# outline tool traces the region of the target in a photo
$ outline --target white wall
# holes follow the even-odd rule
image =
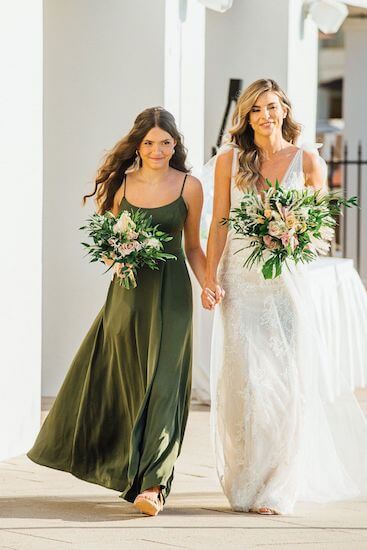
[[[222,15],[207,9],[206,32],[206,42],[205,145],[206,158],[210,157],[210,150],[216,141],[225,107],[230,77],[243,79],[244,88],[258,78],[273,78],[289,93],[296,115],[301,123],[307,124],[304,138],[308,141],[314,137],[316,116],[317,74],[317,33],[312,21],[306,20],[302,33],[302,0],[245,0],[235,0],[231,9]]]
[[[146,107],[163,104],[164,61],[164,0],[149,2],[145,0],[47,0],[44,7],[45,73],[44,134],[45,167],[44,195],[43,360],[42,395],[55,395],[58,390],[77,348],[104,301],[109,280],[108,275],[102,277],[102,269],[90,264],[83,254],[81,245],[82,233],[78,229],[92,208],[92,204],[85,208],[81,208],[81,196],[92,188],[92,180],[103,153],[129,130],[136,115]]]
[[[367,112],[366,105],[367,73],[365,69],[367,53],[367,20],[363,19],[347,20],[344,26],[345,36],[345,71],[343,97],[343,112],[345,123],[344,135],[349,148],[349,158],[356,160],[358,142],[362,142],[363,150],[363,160],[367,159]],[[365,283],[367,282],[367,166],[362,167],[362,187],[361,208],[362,223],[361,230],[361,266],[360,273]],[[347,256],[353,258],[356,262],[357,250],[357,238],[356,223],[357,209],[348,212],[347,243]],[[348,171],[348,180],[347,195],[353,195],[357,193],[357,168],[352,166]]]
[[[42,235],[41,231],[42,213],[42,0],[14,0],[0,4],[0,64],[2,71],[0,94],[0,158],[2,217],[2,237],[1,300],[0,419],[0,460],[23,453],[30,448],[40,424],[41,352],[41,255]]]

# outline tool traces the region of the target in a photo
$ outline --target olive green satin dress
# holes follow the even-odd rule
[[[176,200],[162,207],[146,209],[152,216],[154,224],[160,224],[162,230],[172,235],[174,239],[166,243],[165,250],[176,255],[178,259],[161,262],[159,270],[142,269],[138,272],[136,289],[125,290],[115,276],[110,285],[106,301],[77,352],[61,388],[32,448],[28,453],[29,458],[39,464],[69,472],[81,479],[122,492],[121,497],[132,502],[139,493],[153,486],[161,485],[164,498],[169,494],[173,477],[174,465],[181,448],[188,412],[191,384],[192,328],[192,294],[190,281],[182,249],[182,231],[188,211],[181,193]],[[133,210],[138,209],[123,197],[120,210]]]

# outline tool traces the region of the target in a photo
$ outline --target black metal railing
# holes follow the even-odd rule
[[[367,160],[363,158],[362,144],[359,143],[357,149],[357,158],[353,160],[349,158],[348,144],[344,145],[342,154],[337,154],[334,145],[330,149],[330,158],[326,161],[328,166],[328,184],[330,190],[342,190],[344,198],[351,194],[357,195],[359,202],[359,207],[356,213],[356,233],[357,237],[356,248],[356,268],[360,271],[361,263],[361,245],[362,239],[361,230],[363,213],[361,208],[362,198],[362,167],[367,164]],[[341,228],[341,232],[337,230],[336,237],[336,243],[343,256],[348,256],[347,243],[348,217],[349,213],[348,209],[344,208]],[[356,167],[356,182],[351,182],[349,171],[350,166]],[[353,189],[352,193],[349,191]]]

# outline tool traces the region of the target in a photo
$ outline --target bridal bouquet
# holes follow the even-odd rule
[[[173,238],[160,230],[158,225],[152,226],[152,217],[138,210],[133,212],[123,211],[117,218],[110,212],[100,215],[95,213],[87,220],[87,224],[79,229],[87,231],[88,236],[92,241],[92,245],[84,242],[81,244],[88,249],[87,255],[91,256],[91,262],[102,261],[106,259],[114,260],[106,272],[112,269],[119,278],[119,283],[127,289],[137,287],[136,278],[137,270],[143,266],[147,266],[151,269],[158,269],[158,261],[165,261],[169,259],[176,259],[176,257],[163,251],[164,243],[169,241]]]
[[[278,182],[273,187],[270,181],[265,180],[269,188],[261,195],[255,192],[249,192],[244,194],[239,207],[230,211],[233,215],[226,219],[222,220],[222,224],[229,224],[239,236],[250,240],[249,245],[236,252],[249,248],[252,249],[243,266],[251,269],[254,264],[260,264],[262,273],[265,279],[272,279],[277,277],[281,274],[283,264],[288,265],[287,260],[293,260],[295,264],[299,262],[305,263],[313,261],[320,254],[327,254],[334,235],[335,217],[341,213],[342,207],[358,206],[357,197],[345,199],[335,193],[327,193],[319,191],[288,189],[283,189]]]

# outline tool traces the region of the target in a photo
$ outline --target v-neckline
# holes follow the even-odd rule
[[[294,163],[297,156],[302,150],[301,148],[297,148],[297,150],[290,162],[281,180],[280,180],[277,178],[280,186],[283,186],[284,183],[289,174],[292,167]],[[264,183],[268,178],[264,178],[264,177],[261,173],[262,179],[263,177]],[[271,182],[274,183],[276,182]]]

